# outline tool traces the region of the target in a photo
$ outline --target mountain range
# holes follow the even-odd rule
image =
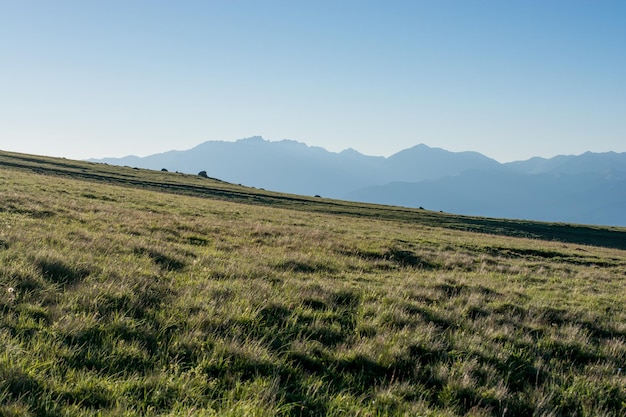
[[[188,150],[167,152],[144,157],[131,156],[90,160],[96,162],[196,174],[203,170],[211,177],[234,183],[283,192],[429,209],[469,215],[561,222],[626,226],[626,153],[586,153],[574,156],[559,156],[548,159],[537,157],[524,161],[501,163],[476,152],[452,152],[422,144],[401,151],[389,157],[366,156],[351,148],[338,153],[290,140],[270,142],[260,137],[252,137],[234,142],[208,141]]]

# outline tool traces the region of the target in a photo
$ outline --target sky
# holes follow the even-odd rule
[[[259,135],[269,140],[291,139],[337,152],[351,147],[365,154],[387,156],[420,143],[453,151],[478,151],[501,162],[537,157],[626,150],[626,5],[625,1],[535,0],[428,0],[210,1],[132,0],[72,1],[0,0],[0,150],[79,159],[135,155],[144,156],[174,149],[187,150],[207,140],[229,141]]]

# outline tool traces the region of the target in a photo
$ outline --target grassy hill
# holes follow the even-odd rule
[[[619,416],[626,412],[626,229],[460,217],[448,214],[273,193],[193,176],[6,153],[0,154],[0,415],[66,416],[77,415],[375,416],[396,415],[445,416]]]

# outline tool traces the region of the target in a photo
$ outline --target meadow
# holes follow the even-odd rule
[[[625,229],[472,218],[432,212],[284,195],[177,173],[156,172],[2,153],[0,164],[0,416],[129,416],[133,415],[204,416],[626,416],[626,233]]]

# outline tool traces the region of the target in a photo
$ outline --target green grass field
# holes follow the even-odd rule
[[[0,416],[146,415],[197,416],[626,416],[626,229],[479,218],[274,193],[192,176],[0,152]]]

